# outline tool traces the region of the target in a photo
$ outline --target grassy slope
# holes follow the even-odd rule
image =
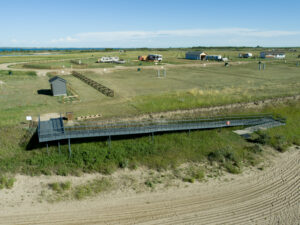
[[[135,168],[136,166],[143,165],[157,169],[175,168],[180,164],[186,162],[199,162],[208,160],[215,160],[230,171],[238,171],[244,165],[256,163],[256,158],[257,150],[254,144],[246,142],[245,140],[232,132],[231,129],[220,129],[192,132],[190,137],[187,133],[175,133],[159,135],[155,136],[154,144],[149,137],[142,137],[134,139],[113,140],[111,148],[109,148],[104,140],[101,142],[95,141],[84,143],[72,143],[73,156],[69,160],[68,153],[66,142],[62,147],[62,155],[58,154],[56,145],[50,147],[50,155],[47,155],[45,148],[41,148],[30,151],[26,151],[17,144],[14,140],[22,137],[23,133],[16,134],[13,128],[2,129],[0,152],[0,172],[19,172],[27,174],[38,174],[42,173],[47,174],[53,173],[64,175],[71,173],[76,174],[82,172],[95,172],[110,173],[119,167],[126,167]],[[287,125],[268,130],[267,134],[270,140],[266,143],[275,147],[279,144],[285,148],[292,144],[300,144],[300,102],[264,108],[261,112],[275,113],[279,113],[287,118]],[[284,137],[284,142],[276,143],[278,135]]]

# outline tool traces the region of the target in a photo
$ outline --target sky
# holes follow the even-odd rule
[[[114,48],[167,47],[218,46],[252,46],[279,47],[300,46],[300,0],[225,0],[204,1],[200,0],[113,0],[50,0],[46,1],[36,0],[1,0],[0,27],[0,47],[75,47]]]

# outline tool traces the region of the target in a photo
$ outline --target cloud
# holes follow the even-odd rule
[[[160,46],[169,47],[171,43],[173,47],[175,42],[182,46],[180,43],[186,43],[186,45],[190,45],[196,42],[200,44],[202,43],[209,45],[230,44],[231,40],[237,40],[236,46],[240,43],[246,44],[248,40],[249,45],[258,42],[270,41],[268,43],[272,44],[272,41],[276,40],[280,46],[279,38],[284,37],[294,38],[300,36],[300,31],[272,30],[266,30],[242,28],[219,28],[215,29],[191,29],[169,30],[147,31],[123,31],[101,32],[90,32],[80,33],[70,36],[51,40],[51,44],[68,44],[73,43],[93,46],[98,45],[114,47],[133,47],[146,46],[150,43],[154,46]]]
[[[296,35],[300,34],[300,31],[293,31],[271,30],[267,31],[251,29],[239,28],[223,28],[219,29],[197,29],[175,30],[148,31],[127,31],[105,32],[96,32],[80,33],[76,35],[80,39],[92,39],[96,38],[107,39],[126,39],[137,38],[135,39],[146,38],[169,37],[169,36],[186,37],[196,37],[208,35],[232,35],[245,36],[266,37],[283,36]]]
[[[71,37],[69,36],[65,38],[54,39],[50,41],[52,42],[50,43],[72,43],[77,42],[80,40]]]

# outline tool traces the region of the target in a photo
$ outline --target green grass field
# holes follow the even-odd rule
[[[84,53],[72,52],[49,55],[24,56],[6,57],[0,57],[0,63],[9,62],[27,62],[14,67],[19,68],[45,69],[78,68],[103,68],[119,66],[118,64],[102,63],[96,63],[97,60],[103,56],[117,56],[121,59],[126,60],[126,63],[121,66],[147,66],[152,65],[155,63],[147,62],[141,62],[137,60],[138,56],[143,55],[147,55],[150,53],[159,54],[163,55],[163,64],[202,64],[206,62],[200,61],[188,60],[184,59],[186,51],[190,51],[191,49],[173,49],[168,50],[134,50],[128,50],[124,53],[121,53],[117,50],[113,51],[91,52]],[[271,61],[269,60],[259,59],[259,53],[265,49],[235,49],[237,50],[229,49],[217,49],[203,49],[204,52],[211,55],[221,55],[228,58],[232,61],[239,61],[243,62],[248,61]],[[286,60],[293,61],[297,61],[297,52],[289,52],[285,48],[286,56]],[[254,54],[254,58],[244,59],[238,58],[238,54],[242,52],[251,52]],[[81,60],[82,66],[71,62]],[[202,50],[201,48],[192,50]]]
[[[31,151],[26,151],[23,145],[19,145],[26,133],[25,116],[30,115],[36,117],[41,114],[48,113],[72,112],[77,116],[96,114],[101,114],[104,119],[133,116],[147,113],[221,105],[232,103],[253,101],[275,97],[300,95],[300,67],[296,67],[296,58],[290,53],[286,60],[266,60],[266,69],[259,71],[257,60],[244,60],[246,63],[234,63],[227,67],[222,63],[210,64],[206,62],[184,60],[184,50],[156,51],[164,56],[164,63],[174,64],[175,66],[167,68],[167,78],[158,78],[156,68],[141,66],[141,72],[129,66],[136,66],[139,62],[129,63],[125,69],[104,72],[103,66],[112,67],[112,64],[101,64],[93,65],[96,58],[105,55],[118,55],[118,52],[110,52],[80,53],[76,52],[57,55],[20,57],[0,57],[0,63],[19,62],[28,62],[32,65],[38,65],[28,71],[0,70],[0,142],[0,172],[19,172],[28,174],[53,173],[64,175],[69,173],[86,172],[98,172],[109,173],[120,167],[128,167],[133,168],[139,165],[143,165],[158,169],[174,168],[181,163],[193,161],[199,162],[208,159],[222,161],[222,166],[228,170],[237,171],[244,165],[254,163],[253,146],[238,136],[232,133],[230,129],[193,132],[190,138],[184,133],[165,134],[157,137],[152,145],[147,136],[135,139],[114,140],[111,149],[103,142],[74,143],[72,148],[74,153],[72,158],[68,160],[67,146],[63,146],[63,154],[59,155],[55,146],[50,147],[50,157],[46,154],[43,146]],[[44,93],[51,88],[48,81],[49,76],[37,76],[34,68],[58,68],[63,65],[67,67],[72,64],[70,60],[79,58],[91,68],[80,72],[88,77],[114,90],[115,98],[107,97],[71,75],[62,75],[78,96],[79,101],[71,101],[64,103],[60,97],[53,97]],[[264,143],[281,150],[292,144],[300,144],[299,121],[300,107],[298,103],[280,105],[252,111],[241,110],[235,113],[255,113],[264,112],[279,113],[288,118],[287,126],[271,129],[267,132],[268,138]],[[146,51],[129,51],[121,57],[134,60],[136,56],[146,54]],[[237,61],[237,51],[228,50],[222,53]],[[214,54],[221,54],[221,50],[209,50]],[[201,65],[193,67],[185,65],[192,63]],[[262,139],[262,134],[258,134],[257,141]],[[21,68],[24,66],[20,64],[15,67]],[[145,62],[143,65],[154,65]],[[73,63],[74,69],[78,65]]]
[[[157,78],[157,70],[144,67],[139,71],[133,68],[111,72],[105,72],[101,70],[94,72],[82,72],[88,77],[114,90],[115,98],[107,97],[71,75],[63,76],[79,96],[80,102],[63,104],[58,97],[53,97],[48,95],[38,94],[38,90],[46,90],[50,88],[48,77],[28,76],[26,72],[18,71],[9,76],[7,71],[1,71],[0,80],[6,84],[1,85],[0,125],[18,124],[23,121],[26,115],[38,116],[40,114],[54,112],[74,112],[75,116],[94,114],[101,114],[106,118],[127,116],[139,114],[180,109],[189,109],[198,107],[219,105],[237,102],[245,102],[274,97],[300,94],[300,68],[291,63],[277,62],[271,61],[266,64],[266,70],[259,72],[257,63],[238,64],[227,67],[221,64],[193,67],[185,67],[167,68],[167,78]]]

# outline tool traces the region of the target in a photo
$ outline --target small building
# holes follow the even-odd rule
[[[222,56],[220,55],[208,55],[205,57],[205,60],[222,61]]]
[[[51,89],[53,96],[66,96],[67,94],[66,80],[63,79],[63,78],[56,76],[54,77],[49,80],[51,87]]]
[[[254,55],[252,53],[239,53],[239,58],[250,58]]]
[[[186,52],[186,59],[195,60],[204,60],[207,55],[205,52],[199,51],[189,51],[191,52]]]
[[[283,59],[285,58],[285,54],[284,52],[272,51],[268,51],[264,52],[261,52],[260,55],[261,58],[270,58]]]

